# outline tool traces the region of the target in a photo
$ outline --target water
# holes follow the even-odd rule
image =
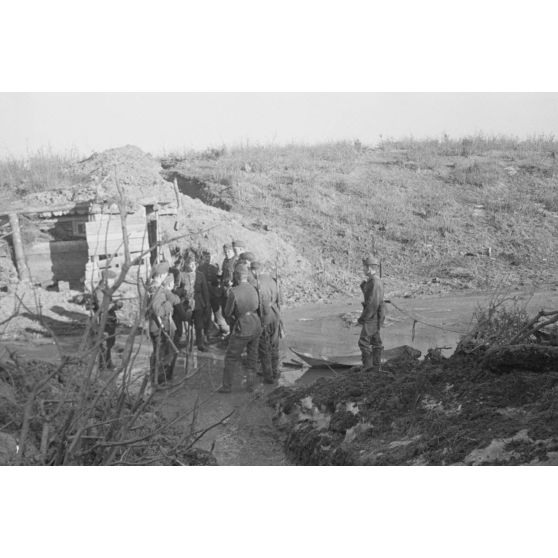
[[[444,347],[443,354],[451,354],[462,334],[470,329],[474,313],[477,308],[488,306],[492,295],[473,295],[433,296],[414,299],[393,299],[394,304],[406,313],[401,312],[388,303],[386,321],[381,333],[384,345],[386,349],[408,344],[425,354],[429,348]],[[330,304],[309,304],[284,312],[284,319],[287,331],[287,338],[282,347],[287,361],[296,356],[288,351],[288,345],[315,355],[350,355],[359,353],[357,345],[361,327],[349,326],[342,317],[350,315],[355,323],[361,311],[360,299],[353,298],[336,301]],[[533,297],[530,293],[519,292],[514,295],[527,304],[527,310],[533,313],[542,307],[551,308],[558,308],[558,291],[536,293]],[[414,324],[414,319],[407,314],[411,315],[430,325],[419,323]]]

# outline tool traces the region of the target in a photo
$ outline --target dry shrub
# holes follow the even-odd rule
[[[471,330],[459,342],[456,353],[463,352],[468,353],[485,350],[492,346],[508,344],[529,322],[529,316],[526,310],[526,302],[505,293],[497,292],[485,307],[478,307],[473,314]]]

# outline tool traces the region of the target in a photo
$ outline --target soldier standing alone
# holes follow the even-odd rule
[[[363,272],[366,278],[360,286],[364,296],[363,309],[358,321],[362,328],[358,344],[361,351],[363,366],[363,371],[372,371],[376,372],[380,370],[383,347],[380,331],[385,319],[384,290],[382,280],[378,275],[379,261],[375,257],[369,256],[363,259]]]

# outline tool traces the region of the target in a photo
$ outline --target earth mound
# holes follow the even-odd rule
[[[357,368],[302,388],[279,388],[270,394],[269,403],[275,407],[275,425],[284,432],[287,456],[296,464],[313,465],[411,465],[558,464],[558,376],[554,373],[547,374],[518,370],[512,373],[498,375],[479,367],[475,359],[456,354],[449,359],[429,357],[422,362],[409,360],[384,366],[384,370],[377,374],[363,373]]]

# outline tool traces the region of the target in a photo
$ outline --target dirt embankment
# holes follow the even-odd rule
[[[464,147],[458,142],[388,142],[376,149],[345,143],[311,146],[261,147],[191,153],[163,160],[164,175],[171,179],[177,178],[181,191],[208,204],[241,214],[253,226],[276,231],[313,265],[313,281],[317,288],[332,288],[349,293],[358,285],[361,258],[364,253],[375,252],[384,260],[383,272],[388,289],[395,294],[434,294],[471,289],[490,289],[503,284],[524,287],[556,284],[558,268],[558,201],[555,184],[558,168],[551,146],[544,143],[491,142],[478,138]]]
[[[433,354],[422,362],[410,360],[385,364],[383,372],[375,375],[360,372],[357,368],[302,388],[281,388],[272,393],[269,400],[275,409],[275,424],[283,433],[287,455],[292,462],[303,465],[448,465],[515,464],[558,464],[558,375],[554,372],[535,372],[519,371],[498,375],[481,369],[476,360],[462,355],[444,359]]]

